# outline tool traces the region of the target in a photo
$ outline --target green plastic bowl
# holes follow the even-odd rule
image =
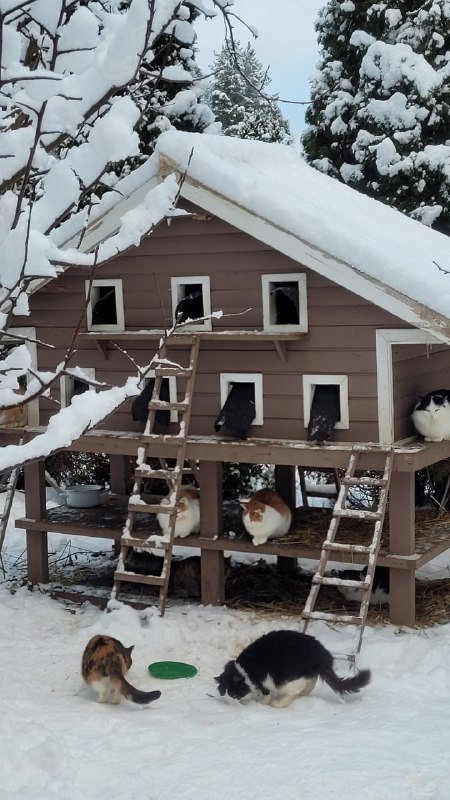
[[[183,662],[167,661],[162,661],[160,662],[154,662],[148,666],[148,670],[151,675],[156,678],[171,680],[181,678],[190,678],[195,676],[198,672],[197,668],[192,665]]]

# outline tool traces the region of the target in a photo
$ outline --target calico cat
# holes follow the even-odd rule
[[[82,659],[82,675],[86,684],[94,689],[98,694],[98,702],[116,704],[120,703],[122,697],[138,704],[147,704],[159,698],[161,691],[142,692],[127,682],[125,676],[132,664],[131,652],[134,646],[125,648],[120,641],[112,637],[104,635],[96,635],[89,641],[84,651]]]
[[[215,678],[221,696],[227,695],[243,703],[257,701],[279,708],[286,707],[297,697],[308,695],[314,688],[319,678],[327,683],[333,691],[340,695],[357,692],[369,683],[371,678],[370,670],[362,670],[353,676],[346,678],[339,677],[333,670],[333,655],[316,639],[309,635],[289,630],[278,630],[264,635],[244,649],[236,659],[229,662],[220,676]]]
[[[418,433],[422,435],[426,441],[437,442],[450,439],[450,390],[444,389],[435,390],[418,399],[411,415],[413,423]]]
[[[282,537],[288,532],[291,524],[292,516],[290,509],[278,493],[268,488],[257,491],[249,500],[239,500],[243,510],[242,519],[247,532],[252,536],[254,545],[258,546],[266,543],[268,539]]]
[[[177,505],[177,514],[175,528],[175,537],[182,538],[200,530],[200,507],[199,490],[194,486],[181,488]],[[169,530],[169,523],[170,515],[166,513],[158,513],[157,518],[158,522],[164,534],[168,534]],[[162,499],[160,505],[166,505],[171,503],[175,494],[171,492],[171,495]]]
[[[389,603],[389,595],[390,583],[389,568],[376,566],[371,590],[370,605],[381,605]],[[331,572],[331,576],[340,578],[346,580],[364,580],[367,573],[367,567],[361,570],[336,570]],[[336,586],[339,591],[348,601],[361,602],[363,590],[360,588],[356,588]]]

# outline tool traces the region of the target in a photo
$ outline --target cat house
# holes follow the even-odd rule
[[[356,444],[360,450],[360,469],[381,469],[388,451],[395,453],[389,496],[389,528],[377,562],[391,571],[390,614],[395,623],[413,624],[415,570],[450,545],[450,536],[430,530],[429,541],[418,543],[415,536],[414,472],[450,456],[450,441],[427,442],[415,432],[410,413],[417,396],[450,385],[450,274],[450,249],[447,238],[307,166],[291,148],[236,139],[170,132],[162,136],[157,149],[158,175],[134,189],[101,215],[84,237],[83,246],[89,252],[118,229],[122,215],[157,182],[173,171],[183,177],[179,205],[186,213],[164,223],[135,246],[95,270],[85,322],[78,335],[77,363],[88,378],[121,385],[134,370],[128,355],[138,364],[148,364],[165,328],[181,317],[185,324],[167,343],[175,362],[188,352],[195,336],[200,341],[186,456],[198,466],[201,510],[200,533],[182,541],[202,554],[202,601],[216,603],[224,601],[224,553],[236,551],[277,555],[281,569],[289,567],[297,557],[316,559],[322,542],[308,543],[300,526],[294,542],[269,541],[258,550],[247,538],[230,538],[224,531],[221,494],[222,463],[235,462],[275,465],[276,488],[294,511],[296,467],[344,469]],[[26,327],[34,332],[34,363],[41,369],[53,369],[61,360],[76,327],[89,287],[88,274],[80,267],[70,267],[57,279],[38,284],[30,300],[30,317],[17,319],[17,332]],[[109,526],[91,517],[87,527],[80,516],[63,520],[44,510],[42,461],[26,466],[27,517],[18,523],[28,531],[29,578],[34,582],[47,580],[46,532],[61,530],[120,539],[121,525]],[[128,461],[137,451],[144,424],[133,416],[130,399],[93,430],[74,441],[69,450],[110,453],[112,491],[124,495],[129,485]],[[28,426],[30,436],[37,435],[47,423],[54,408],[49,398],[41,398]],[[93,388],[64,376],[54,398],[67,406],[75,393]],[[168,377],[165,389],[174,404],[183,394],[183,378]],[[155,445],[155,456],[171,457],[170,445],[162,437]],[[230,430],[219,424],[228,409],[239,397]],[[178,417],[174,409],[164,430],[170,432]],[[53,351],[40,346],[41,340],[55,345]]]

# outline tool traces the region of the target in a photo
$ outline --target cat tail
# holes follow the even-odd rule
[[[333,691],[340,695],[357,692],[371,681],[371,673],[369,669],[365,669],[358,672],[353,676],[347,678],[339,677],[330,665],[330,667],[324,670],[320,673],[320,677],[328,684]]]
[[[145,692],[137,689],[130,684],[126,679],[119,664],[114,664],[111,668],[109,677],[115,687],[123,697],[135,703],[144,705],[158,699],[161,695],[160,691]]]

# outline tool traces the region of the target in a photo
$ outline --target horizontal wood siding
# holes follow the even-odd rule
[[[395,425],[395,438],[400,439],[416,433],[411,420],[411,412],[418,397],[422,396],[435,389],[450,388],[450,348],[444,345],[395,345],[392,352],[394,380]]]
[[[162,225],[139,246],[99,268],[96,273],[97,278],[122,278],[126,330],[158,329],[171,321],[171,277],[210,276],[212,309],[224,311],[224,317],[213,321],[213,330],[262,330],[261,274],[305,272],[307,279],[309,331],[296,341],[287,343],[287,359],[285,363],[280,359],[272,342],[202,342],[191,424],[192,434],[206,435],[214,433],[213,422],[220,409],[220,372],[263,373],[264,425],[252,427],[254,435],[275,438],[304,439],[302,374],[335,374],[348,376],[349,386],[350,429],[334,431],[336,441],[378,441],[376,385],[375,332],[377,328],[404,327],[398,319],[219,220],[174,219],[170,226]],[[55,351],[39,347],[39,367],[51,370],[61,359],[69,343],[83,307],[88,271],[73,267],[58,279],[50,283],[31,298],[31,317],[17,320],[17,325],[36,325],[38,338],[54,345]],[[73,364],[95,368],[97,380],[122,385],[133,370],[126,355],[111,347],[106,360],[94,342],[82,342]],[[132,422],[129,400],[99,427],[114,430],[140,430],[143,424]],[[141,365],[148,364],[154,352],[155,342],[134,341],[128,348],[130,356]],[[41,422],[45,423],[55,406],[46,398],[41,403]],[[59,401],[59,383],[51,393]]]

